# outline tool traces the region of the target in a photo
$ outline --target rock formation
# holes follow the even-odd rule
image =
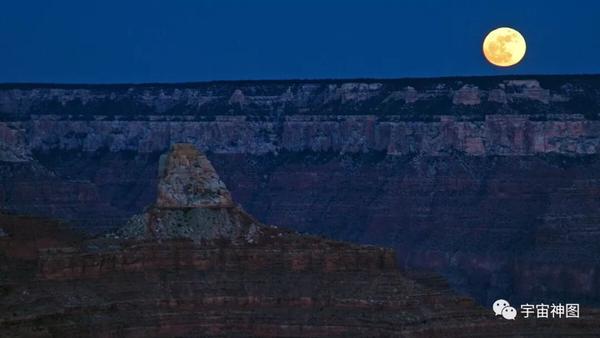
[[[190,238],[196,241],[210,240],[218,238],[241,239],[252,242],[259,231],[259,223],[233,203],[229,192],[204,154],[200,153],[192,144],[176,144],[171,147],[171,152],[160,157],[158,190],[156,203],[143,214],[134,216],[129,222],[127,226],[119,230],[118,236],[129,238],[153,238],[157,239],[178,238]]]
[[[167,156],[163,155],[160,160],[159,169],[158,195],[156,204],[156,208],[230,208],[234,206],[229,192],[204,154],[199,153],[193,145],[187,144],[174,144]]]
[[[399,272],[393,250],[331,241],[258,224],[254,221],[233,221],[244,212],[234,206],[227,190],[206,158],[190,145],[174,145],[168,155],[161,159],[158,200],[145,215],[159,214],[162,219],[153,226],[149,220],[141,232],[123,231],[127,238],[112,235],[85,240],[69,234],[54,222],[41,219],[0,215],[0,226],[7,231],[7,238],[0,239],[0,336],[5,337],[302,337],[453,337],[490,335],[501,336],[532,336],[590,334],[596,331],[599,312],[586,308],[581,319],[558,321],[510,321],[494,318],[491,309],[483,309],[467,298],[455,295],[442,283],[424,274],[417,280]],[[247,224],[256,227],[251,240],[238,240],[248,234]]]
[[[394,247],[401,267],[434,269],[448,278],[452,286],[486,304],[511,294],[523,302],[539,299],[600,304],[600,264],[595,253],[600,252],[600,195],[596,187],[600,179],[600,76],[520,76],[429,79],[217,82],[211,83],[148,85],[0,85],[0,210],[61,218],[92,234],[111,229],[156,202],[158,157],[176,143],[191,143],[207,154],[234,197],[248,212],[265,222],[342,240]]]

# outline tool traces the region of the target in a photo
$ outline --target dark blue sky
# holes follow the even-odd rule
[[[0,82],[67,82],[90,83],[123,82],[171,82],[240,79],[427,77],[462,75],[600,73],[600,0],[567,0],[436,1],[430,0],[379,1],[289,0],[204,1],[198,0],[86,1],[18,0],[3,3],[0,8]],[[482,57],[481,44],[485,34],[496,26],[511,26],[521,31],[528,42],[528,52],[521,64],[511,69],[498,69],[488,64]]]

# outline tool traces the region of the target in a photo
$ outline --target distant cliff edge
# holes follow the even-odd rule
[[[538,78],[466,78],[345,81],[261,81],[160,85],[0,85],[0,160],[17,161],[29,159],[32,151],[61,150],[94,151],[104,148],[113,151],[133,151],[142,152],[165,151],[171,143],[184,142],[192,143],[204,150],[220,153],[264,153],[284,151],[324,151],[347,152],[383,151],[391,155],[417,153],[431,155],[441,155],[456,151],[472,155],[517,155],[547,153],[570,154],[594,154],[599,150],[600,76],[547,76]]]

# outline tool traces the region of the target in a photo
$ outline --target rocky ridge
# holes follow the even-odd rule
[[[7,85],[0,87],[0,161],[26,161],[34,152],[54,150],[92,152],[108,148],[111,152],[132,151],[141,153],[164,152],[173,143],[192,143],[204,151],[228,154],[261,154],[288,151],[306,151],[354,153],[380,151],[393,155],[419,154],[437,156],[460,152],[472,156],[515,156],[545,154],[595,154],[600,148],[599,130],[600,94],[597,89],[599,80],[593,76],[572,77],[514,78],[415,79],[356,82],[330,81],[296,81],[234,82],[168,85],[95,86]]]
[[[86,240],[65,234],[54,223],[37,219],[0,215],[0,226],[7,231],[8,239],[0,239],[0,254],[3,261],[0,280],[0,332],[3,337],[43,337],[66,336],[91,337],[250,337],[373,337],[404,336],[413,337],[480,336],[484,334],[498,336],[564,334],[592,334],[596,327],[597,313],[591,310],[575,322],[511,321],[495,318],[490,310],[480,308],[467,298],[457,296],[444,286],[436,287],[427,286],[401,273],[397,268],[393,251],[370,246],[361,246],[326,240],[252,222],[257,230],[250,241],[243,225],[224,218],[206,222],[212,214],[193,213],[184,221],[166,214],[158,227],[147,221],[140,232],[124,231],[126,238],[111,235]],[[161,160],[158,199],[147,214],[157,209],[196,211],[219,210],[227,214],[243,212],[232,204],[227,190],[206,158],[190,145],[174,145],[170,153]],[[37,241],[30,234],[34,231],[40,235]]]

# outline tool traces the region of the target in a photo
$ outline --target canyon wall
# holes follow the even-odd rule
[[[190,142],[206,152],[236,200],[263,221],[337,239],[395,247],[400,266],[433,269],[448,277],[452,286],[483,301],[513,297],[515,301],[600,303],[600,278],[598,257],[600,238],[600,193],[597,187],[600,179],[600,76],[538,76],[521,78],[467,78],[333,81],[269,81],[131,85],[4,85],[0,86],[0,210],[62,218],[89,232],[106,231],[139,212],[155,198],[158,155],[174,143]]]
[[[87,239],[68,230],[58,222],[40,218],[0,215],[3,232],[0,239],[0,334],[4,337],[114,337],[246,337],[250,336],[273,337],[469,337],[486,335],[503,336],[591,335],[597,332],[598,311],[585,307],[580,318],[565,318],[559,321],[524,319],[516,321],[502,319],[465,297],[456,296],[437,275],[398,271],[393,250],[372,246],[363,246],[306,235],[260,222],[237,205],[209,160],[191,144],[175,144],[159,161],[157,198],[142,214],[136,215],[115,231]]]
[[[158,241],[124,241],[112,238],[81,239],[71,234],[55,222],[39,218],[0,215],[0,224],[5,224],[6,236],[0,237],[0,332],[3,337],[250,337],[468,337],[490,335],[501,337],[523,336],[544,337],[552,334],[565,336],[597,334],[599,311],[583,307],[581,318],[553,320],[522,319],[511,321],[495,317],[491,309],[479,306],[470,299],[456,295],[432,275],[402,273],[398,271],[392,250],[331,241],[270,227],[264,228],[253,242],[233,242],[225,238],[196,243],[189,239]]]

